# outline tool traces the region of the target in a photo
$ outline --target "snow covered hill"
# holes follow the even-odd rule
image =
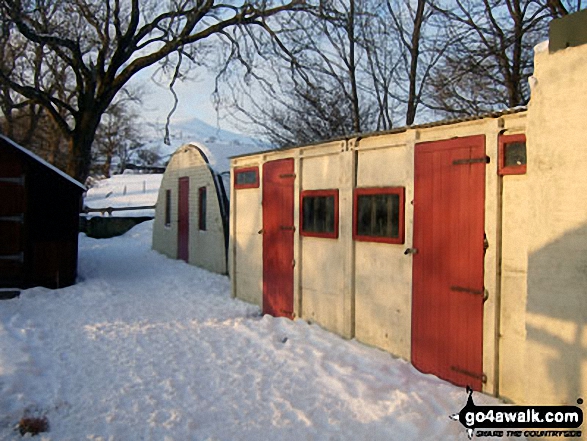
[[[261,316],[258,308],[230,297],[230,279],[163,256],[150,249],[152,221],[141,224],[121,237],[97,240],[80,235],[79,284],[58,290],[35,288],[24,291],[19,298],[0,302],[0,441],[22,439],[14,428],[23,416],[48,418],[49,431],[37,437],[44,441],[112,440],[283,441],[312,440],[316,441],[467,440],[463,425],[448,418],[466,404],[466,390],[418,372],[408,363],[354,341],[348,341],[303,321]],[[494,399],[475,393],[475,404],[497,403]]]
[[[156,133],[146,145],[150,147],[158,147],[165,161],[181,146],[190,142],[195,141],[202,147],[214,169],[220,173],[230,170],[229,157],[267,150],[270,146],[260,141],[247,136],[214,127],[196,118],[175,122],[170,125],[170,137],[171,145],[163,144],[164,125],[158,125],[154,128]]]

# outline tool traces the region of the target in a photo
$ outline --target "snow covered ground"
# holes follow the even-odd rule
[[[110,178],[97,181],[93,187],[89,189],[84,199],[84,205],[90,208],[100,209],[110,207],[116,208],[127,207],[152,206],[156,204],[163,174],[138,174],[126,173],[119,175],[114,175]],[[112,216],[128,217],[137,216],[155,216],[155,209],[144,209],[142,210],[116,211],[112,212]],[[97,216],[101,216],[101,212],[90,212],[87,217]]]
[[[448,418],[464,406],[467,392],[430,376],[419,373],[411,365],[384,352],[339,337],[306,322],[261,316],[257,307],[230,298],[229,279],[150,251],[152,222],[140,224],[122,237],[98,240],[80,236],[79,284],[55,291],[39,288],[24,291],[19,298],[0,302],[0,440],[21,439],[14,427],[23,415],[46,416],[51,430],[35,438],[42,440],[278,440],[467,440],[464,427]],[[476,404],[495,403],[493,399],[475,393]]]

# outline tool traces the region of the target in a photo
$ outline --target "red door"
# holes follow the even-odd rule
[[[293,216],[294,180],[294,163],[293,158],[266,162],[263,167],[263,313],[277,317],[281,316],[291,318],[293,317],[293,248],[294,226]]]
[[[423,372],[431,373],[460,386],[470,385],[475,390],[481,390],[483,378],[482,347],[484,286],[483,281],[485,174],[486,160],[484,135],[442,141],[416,144],[415,156],[414,234],[413,245],[418,250],[413,259],[412,354],[412,364]]]
[[[189,177],[179,178],[178,187],[178,259],[188,262],[189,254]]]

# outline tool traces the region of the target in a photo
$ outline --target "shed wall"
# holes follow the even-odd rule
[[[497,173],[499,133],[523,133],[525,126],[525,112],[495,118],[491,118],[367,137],[233,159],[233,169],[258,165],[260,174],[263,162],[293,156],[296,166],[296,194],[294,212],[299,213],[299,194],[305,190],[339,189],[339,235],[338,239],[310,237],[299,235],[299,219],[296,219],[295,247],[297,251],[294,285],[296,315],[348,338],[356,337],[359,341],[381,348],[405,359],[410,360],[411,342],[412,257],[403,253],[412,246],[414,177],[414,150],[417,143],[483,134],[486,141],[486,154],[490,159],[486,172],[485,227],[489,244],[485,257],[485,286],[488,296],[484,306],[483,360],[487,381],[483,390],[496,394],[499,374],[498,341],[500,332],[509,339],[503,347],[514,352],[523,324],[523,317],[513,314],[500,325],[501,291],[508,293],[507,301],[519,307],[524,301],[518,285],[501,284],[498,274],[501,269],[502,196],[508,224],[520,225],[510,212],[521,205],[517,201],[525,195],[524,177],[507,176],[505,181]],[[231,251],[236,275],[233,279],[233,295],[262,306],[262,241],[258,233],[262,226],[261,175],[259,188],[232,190]],[[394,244],[356,241],[352,238],[353,204],[353,189],[371,187],[405,187],[405,244]],[[522,232],[519,226],[506,245],[508,278],[514,270],[525,267],[526,254],[518,252],[516,234]],[[504,368],[504,378],[511,378],[507,375],[508,365]]]
[[[0,207],[2,242],[0,253],[5,256],[22,253],[22,262],[2,259],[0,266],[0,287],[27,288],[33,286],[44,286],[50,288],[58,288],[74,284],[76,280],[77,269],[79,215],[83,186],[47,164],[39,160],[21,147],[12,144],[4,139],[0,139],[0,178],[17,178],[20,182],[0,182]]]
[[[525,366],[532,371],[525,378],[525,399],[534,403],[574,403],[578,397],[586,398],[587,391],[587,206],[585,199],[587,192],[587,157],[585,153],[585,140],[587,136],[587,114],[584,109],[587,101],[586,63],[587,45],[562,49],[554,53],[540,52],[535,55],[534,85],[528,112],[529,122],[527,136],[532,149],[528,163],[528,201],[529,205],[528,232],[528,289],[526,321],[527,344],[525,354]]]

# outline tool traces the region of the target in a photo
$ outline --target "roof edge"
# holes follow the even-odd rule
[[[501,111],[488,112],[482,114],[450,119],[445,119],[432,122],[400,127],[387,130],[379,131],[351,133],[345,136],[341,136],[327,139],[307,144],[301,144],[268,150],[260,151],[247,154],[231,156],[227,159],[234,159],[258,155],[264,153],[285,151],[314,146],[331,142],[341,141],[359,137],[363,138],[373,136],[378,136],[394,134],[405,132],[409,130],[413,130],[454,124],[479,120],[487,118],[498,118],[502,116],[524,112],[528,110],[527,106],[518,106],[511,108],[505,109]]]
[[[64,172],[32,152],[4,135],[0,134],[0,138],[7,142],[10,145],[28,156],[37,162],[48,168],[66,180],[82,189],[83,191],[87,191],[87,187]]]

